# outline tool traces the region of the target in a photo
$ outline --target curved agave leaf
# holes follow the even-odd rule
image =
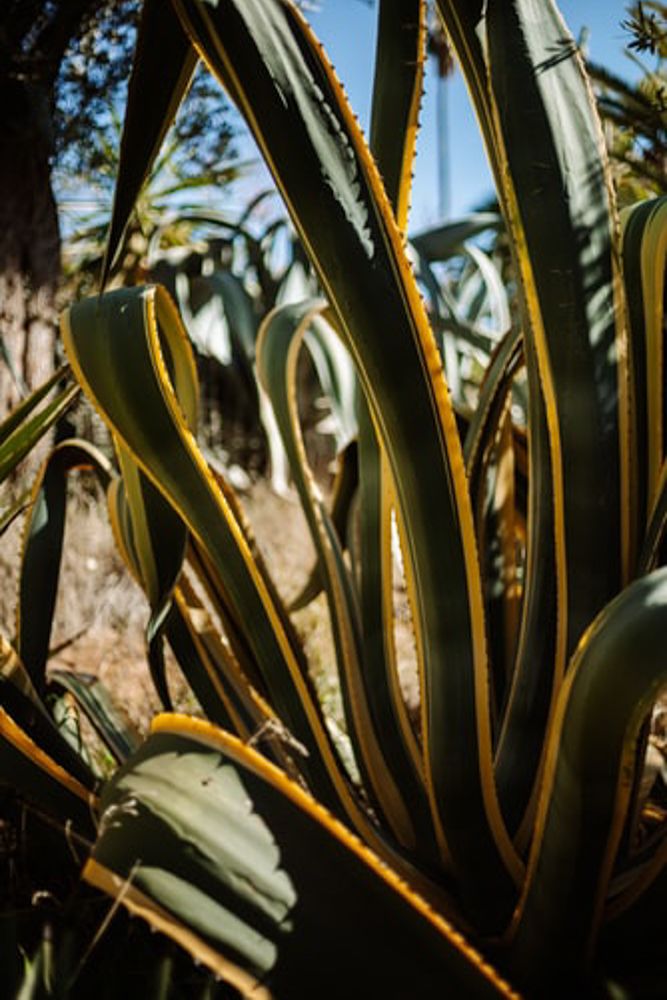
[[[479,378],[467,373],[485,370],[498,340],[510,327],[509,307],[506,294],[496,267],[485,253],[472,245],[466,245],[460,251],[459,257],[470,259],[460,274],[437,276],[423,256],[418,257],[416,276],[427,295],[434,328],[438,338],[452,395],[459,412],[469,408],[471,395],[476,394]]]
[[[489,255],[473,244],[466,244],[462,250],[462,254],[469,259],[469,275],[466,274],[461,278],[457,292],[459,307],[477,329],[480,324],[479,314],[484,304],[490,313],[491,333],[497,339],[502,336],[510,329],[511,319],[508,295],[498,268]]]
[[[189,349],[186,334],[166,293],[157,288],[123,290],[75,304],[63,318],[63,340],[78,377],[91,399],[135,461],[175,509],[223,585],[224,596],[238,628],[274,710],[308,752],[302,763],[304,773],[319,797],[346,816],[383,850],[384,846],[366,812],[362,810],[342,770],[313,693],[293,632],[289,629],[284,612],[256,563],[242,527],[199,452],[169,378],[164,359],[168,356],[174,369],[188,366]]]
[[[634,583],[604,610],[581,641],[559,696],[546,759],[545,774],[524,891],[516,917],[512,947],[513,965],[521,983],[552,982],[556,991],[590,961],[603,912],[610,881],[633,790],[638,734],[667,677],[664,654],[664,634],[667,621],[667,570],[662,569]]]
[[[333,419],[333,432],[338,452],[342,451],[355,438],[357,430],[354,408],[354,399],[356,388],[356,374],[349,354],[323,315],[313,316],[311,324],[305,334],[305,343],[311,356],[320,384],[330,405]]]
[[[47,659],[58,586],[66,512],[67,488],[67,476],[74,470],[84,469],[94,471],[103,489],[108,487],[112,477],[111,466],[103,454],[93,446],[82,440],[72,439],[60,442],[45,460],[32,488],[29,514],[24,528],[17,608],[16,634],[17,651],[37,691],[44,692]]]
[[[188,602],[178,589],[174,596],[174,602],[166,622],[166,632],[169,643],[184,674],[194,694],[208,717],[217,724],[248,739],[248,726],[239,716],[225,681],[226,674],[202,646],[200,634],[201,626],[197,628]]]
[[[233,644],[221,636],[214,626],[211,617],[190,582],[187,571],[177,590],[167,629],[168,638],[186,675],[198,697],[203,696],[202,704],[210,711],[209,718],[223,720],[226,727],[247,741],[273,716],[271,709],[250,684],[235,654]],[[201,568],[195,552],[191,551],[187,568],[196,574]]]
[[[499,414],[510,391],[512,381],[523,361],[522,333],[518,327],[507,332],[498,345],[490,361],[480,388],[479,399],[466,433],[464,444],[464,455],[468,477],[471,482],[471,493],[474,498],[477,494],[482,473],[482,457],[497,424]]]
[[[367,685],[373,692],[372,707],[383,742],[407,799],[414,803],[414,818],[426,844],[432,838],[432,826],[422,814],[422,800],[426,785],[422,750],[409,715],[399,680],[397,653],[394,633],[395,617],[393,586],[394,554],[394,528],[397,526],[402,557],[406,550],[405,531],[402,536],[391,472],[386,456],[380,448],[367,404],[361,393],[356,401],[359,426],[360,473],[359,496],[359,600],[366,655]],[[415,594],[407,587],[413,621],[415,617]],[[393,514],[399,523],[394,525]]]
[[[425,799],[426,785],[423,759],[400,688],[394,636],[392,518],[395,500],[387,454],[383,450],[364,395],[358,386],[356,403],[359,449],[358,555],[357,559],[360,620],[363,634],[365,683],[372,695],[368,700],[383,750],[407,802],[413,803],[412,815],[421,851],[430,854],[437,839]],[[377,162],[398,227],[404,237],[406,231],[419,104],[424,65],[425,9],[423,3],[403,4],[398,12],[396,3],[386,2],[380,6],[371,123],[371,151]]]
[[[252,304],[241,279],[228,271],[218,268],[209,273],[191,276],[183,275],[186,294],[179,294],[181,272],[173,264],[169,270],[176,273],[175,287],[179,306],[194,344],[201,353],[212,356],[223,365],[229,365],[232,361],[232,345],[237,347],[241,360],[250,367],[254,359],[257,322],[253,313]],[[163,279],[166,266],[154,267],[155,280],[166,284]],[[216,328],[225,323],[227,337],[216,341]],[[218,307],[212,315],[206,309],[215,303]]]
[[[126,534],[122,549],[131,552],[130,561],[136,571],[138,579],[147,596],[151,611],[146,631],[147,651],[151,674],[157,693],[165,707],[171,707],[171,700],[167,684],[163,645],[164,626],[171,607],[173,591],[181,571],[186,551],[188,533],[183,521],[153,484],[140,470],[129,451],[121,442],[116,441],[116,449],[123,479],[114,495],[114,503],[125,508],[123,513],[116,513],[117,533],[124,530]]]
[[[4,534],[20,515],[25,512],[30,501],[31,490],[27,489],[20,493],[15,500],[10,503],[0,514],[0,538]]]
[[[263,323],[258,340],[258,371],[275,411],[295,482],[318,557],[318,564],[328,602],[348,731],[366,786],[376,810],[380,810],[399,843],[418,851],[428,847],[430,838],[417,835],[414,823],[418,802],[411,799],[409,808],[391,764],[397,753],[390,740],[395,735],[382,718],[381,703],[374,681],[377,673],[366,659],[355,589],[344,561],[338,538],[308,463],[300,428],[296,397],[297,362],[302,340],[314,318],[327,308],[324,302],[315,300],[295,306],[285,306],[271,313]],[[420,816],[420,825],[424,827],[424,817]]]
[[[464,454],[473,503],[477,516],[480,551],[486,555],[485,590],[496,702],[498,708],[502,705],[513,674],[518,626],[520,590],[517,573],[516,556],[518,524],[525,520],[525,511],[517,510],[515,492],[515,433],[509,411],[513,380],[523,362],[523,346],[520,331],[516,328],[505,335],[492,356],[480,389],[478,403],[467,430],[464,442]]]
[[[527,539],[524,567],[523,597],[515,661],[510,670],[512,681],[507,697],[496,747],[495,769],[499,798],[507,825],[516,836],[517,846],[523,848],[532,828],[540,765],[549,715],[560,675],[561,638],[558,595],[557,550],[554,534],[554,496],[550,486],[552,468],[550,455],[548,422],[533,347],[529,341],[524,341],[524,352],[533,359],[527,365],[529,400],[528,450],[529,471]]]
[[[444,988],[469,997],[513,996],[508,987],[457,933],[300,788],[258,754],[210,724],[175,716],[157,717],[148,741],[105,789],[100,835],[83,877],[170,936],[246,997],[294,996],[306,990],[331,996],[345,995],[352,986],[356,994],[425,997]]]
[[[521,592],[517,554],[517,542],[519,535],[519,519],[516,508],[516,477],[514,443],[514,432],[509,404],[507,400],[496,419],[495,432],[488,444],[482,463],[483,475],[477,494],[477,527],[480,551],[484,554],[485,597],[487,608],[487,622],[496,710],[504,705],[512,676]]]

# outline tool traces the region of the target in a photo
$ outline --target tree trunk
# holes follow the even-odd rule
[[[50,153],[50,118],[48,101],[36,87],[13,81],[0,83],[0,133],[0,336],[5,357],[0,359],[0,419],[4,418],[26,391],[38,385],[53,371],[56,328],[56,291],[60,273],[60,241],[56,205],[51,186]]]

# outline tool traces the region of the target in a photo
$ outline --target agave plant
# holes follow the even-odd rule
[[[89,848],[82,878],[174,941],[241,995],[461,996],[618,994],[661,995],[660,926],[666,855],[664,798],[644,780],[648,719],[666,677],[667,570],[660,568],[667,511],[662,353],[666,204],[641,204],[618,223],[597,116],[579,54],[552,0],[438,0],[437,7],[467,81],[493,168],[520,288],[517,317],[493,350],[474,412],[457,423],[436,339],[408,258],[405,236],[423,63],[424,5],[420,0],[381,0],[370,141],[367,145],[325,54],[299,10],[287,0],[146,0],[128,104],[107,260],[111,262],[138,192],[200,56],[225,87],[255,134],[319,280],[321,295],[271,311],[258,334],[258,372],[272,402],[316,551],[318,577],[327,597],[352,765],[330,734],[297,636],[232,489],[207,464],[195,442],[197,387],[192,352],[177,310],[161,287],[128,288],[77,303],[63,316],[63,340],[75,376],[114,434],[119,471],[103,469],[117,544],[150,600],[149,661],[159,693],[170,707],[162,644],[168,640],[208,719],[161,714],[141,748],[115,747],[123,764],[89,809],[96,781],[42,717],[49,632],[37,644],[24,626],[10,660],[25,692],[0,712],[1,762],[24,798],[61,817]],[[309,467],[299,424],[295,370],[303,338],[323,316],[353,358],[358,381],[356,502],[354,559],[345,559],[344,518],[327,508]],[[402,699],[393,636],[391,533],[394,519],[401,539],[419,666],[420,718],[416,725]],[[36,488],[22,570],[25,581],[35,547],[62,534],[59,507],[49,504],[46,471]],[[525,383],[527,427],[515,426],[512,396]]]

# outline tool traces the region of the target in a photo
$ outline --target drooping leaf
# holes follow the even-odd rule
[[[307,329],[315,317],[326,309],[324,301],[312,300],[293,306],[285,306],[271,313],[262,326],[258,340],[258,371],[273,406],[317,556],[319,570],[327,597],[348,731],[351,736],[357,762],[375,810],[379,810],[400,844],[418,849],[425,839],[416,835],[412,818],[386,752],[393,750],[383,737],[388,734],[377,727],[377,692],[365,656],[355,587],[343,558],[341,545],[308,462],[300,427],[296,396],[296,379],[299,350]]]
[[[242,526],[196,445],[163,359],[167,356],[175,373],[192,364],[187,338],[170,299],[162,289],[151,287],[116,291],[98,299],[79,302],[63,317],[63,340],[78,377],[101,414],[144,473],[169,502],[192,535],[202,555],[220,581],[230,624],[240,630],[242,641],[272,707],[309,754],[300,761],[308,781],[323,801],[358,825],[383,850],[383,844],[345,776],[315,698],[295,636],[273,590],[257,565]]]
[[[33,485],[29,513],[24,529],[16,623],[17,651],[38,691],[43,692],[50,639],[58,586],[66,512],[68,475],[74,470],[85,469],[93,471],[104,490],[108,487],[112,476],[111,466],[106,458],[98,449],[84,441],[72,439],[58,443],[45,460]]]
[[[247,997],[294,996],[306,991],[333,997],[352,991],[360,995],[427,997],[444,988],[463,996],[512,996],[507,986],[470,946],[324,810],[264,758],[210,724],[175,716],[160,716],[147,743],[105,789],[101,833],[83,876],[182,945]]]

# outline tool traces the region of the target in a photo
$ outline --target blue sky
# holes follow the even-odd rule
[[[317,11],[310,11],[307,15],[316,33],[325,46],[364,130],[368,124],[373,67],[375,30],[377,7],[366,0],[319,0]],[[450,216],[457,216],[471,210],[493,192],[484,153],[461,75],[457,71],[447,85],[446,99],[450,156]],[[629,79],[635,78],[638,71],[622,51],[628,35],[619,27],[627,12],[625,0],[560,0],[559,7],[576,38],[585,25],[590,31],[588,46],[590,57]],[[422,125],[418,145],[410,222],[410,230],[416,231],[437,223],[439,219],[436,143],[436,81],[432,60],[429,60],[421,118]],[[266,176],[258,169],[242,183],[243,195],[267,185]]]

